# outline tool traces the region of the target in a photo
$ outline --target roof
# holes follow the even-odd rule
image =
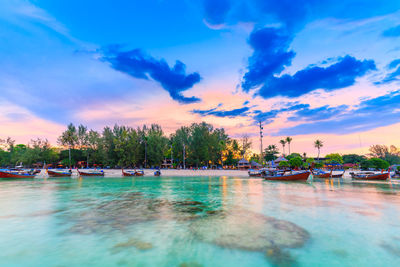
[[[251,161],[250,165],[251,163],[251,166],[262,166],[262,165],[254,161]]]
[[[249,160],[248,162],[247,160],[243,158],[237,162],[240,164],[249,164]]]
[[[287,159],[282,156],[278,158],[273,162],[278,163],[282,161],[289,161]]]

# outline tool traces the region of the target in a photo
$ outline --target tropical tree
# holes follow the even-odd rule
[[[318,149],[318,162],[319,160],[320,154],[320,150],[323,146],[323,141],[322,141],[318,139],[314,142],[314,147]]]
[[[285,150],[286,140],[283,139],[279,141],[282,146],[283,149],[282,152],[283,157],[285,154]]]
[[[327,162],[330,163],[344,164],[343,163],[343,159],[341,155],[337,153],[332,153],[327,155],[324,157],[328,158]]]
[[[291,137],[286,137],[286,139],[285,140],[288,145],[288,153],[290,156],[291,153],[290,146],[292,139]]]
[[[252,143],[249,139],[250,138],[246,135],[243,135],[241,139],[242,146],[241,149],[241,154],[242,158],[245,158],[245,156],[247,152],[251,147]]]
[[[58,143],[63,146],[67,146],[68,147],[69,155],[69,168],[71,168],[71,148],[74,148],[78,141],[77,131],[75,126],[71,123],[67,126],[67,128],[61,135],[58,139]]]
[[[295,167],[297,168],[302,166],[303,165],[303,161],[302,161],[301,157],[294,157],[289,160],[289,164],[291,167]]]
[[[289,165],[288,161],[280,161],[278,165],[280,167],[288,167]]]
[[[268,145],[264,152],[264,155],[265,161],[271,161],[276,159],[279,152],[277,146],[273,144],[274,145]]]

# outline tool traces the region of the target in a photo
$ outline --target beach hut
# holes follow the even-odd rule
[[[251,161],[250,164],[252,169],[259,169],[263,166],[262,165],[254,161]]]
[[[284,157],[282,156],[274,160],[274,163],[277,164],[278,164],[282,161],[289,161]]]
[[[249,162],[250,161],[245,160],[247,159],[241,158],[243,159],[239,160],[238,165],[239,170],[247,170],[251,168],[251,166]]]

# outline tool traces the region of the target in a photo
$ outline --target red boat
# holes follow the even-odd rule
[[[72,175],[72,171],[70,170],[67,172],[61,171],[57,171],[47,170],[48,176],[51,177],[70,177]]]
[[[283,174],[277,173],[272,173],[270,172],[266,174],[268,176],[264,176],[262,177],[266,180],[288,181],[306,181],[310,175],[311,174],[309,171],[305,171],[305,172],[296,173],[292,174],[285,174],[285,172],[281,173]]]
[[[370,172],[366,173],[350,173],[352,179],[357,180],[385,180],[389,179],[390,175],[390,172],[380,173],[373,173]]]
[[[313,178],[330,178],[332,175],[332,170],[328,173],[329,172],[321,173],[314,174],[314,171],[313,174]]]
[[[124,171],[122,168],[122,175],[125,176],[144,176],[144,172],[142,171]]]
[[[104,172],[102,171],[98,172],[94,171],[88,172],[79,171],[79,169],[77,169],[78,175],[82,177],[89,176],[104,176]]]
[[[9,171],[0,171],[0,178],[34,178],[35,176],[35,174],[30,174],[25,172]]]

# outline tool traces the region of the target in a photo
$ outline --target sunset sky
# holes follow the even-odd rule
[[[400,145],[400,1],[396,0],[297,0],[148,0],[144,1],[72,0],[5,0],[0,2],[0,139],[10,136],[23,144],[36,137],[47,138],[54,144],[68,123],[83,124],[95,130],[118,123],[134,127],[158,122],[168,135],[180,126],[202,121],[224,128],[231,137],[238,138],[245,134],[253,138],[253,150],[259,149],[257,121],[264,123],[264,145],[277,144],[282,137],[293,136],[292,151],[317,155],[313,143],[317,138],[325,141],[321,153],[366,153],[371,144]]]

